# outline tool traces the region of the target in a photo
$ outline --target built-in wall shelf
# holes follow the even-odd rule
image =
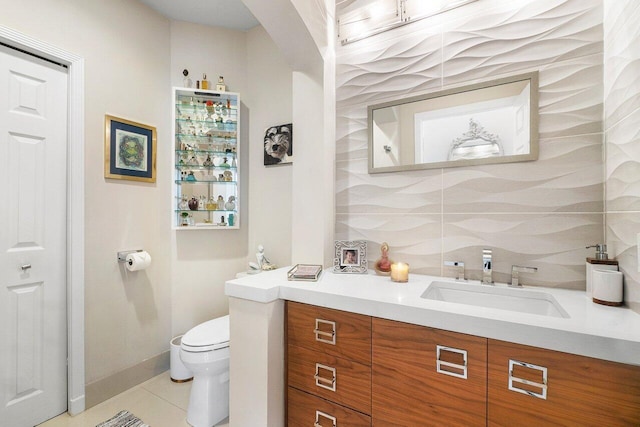
[[[173,136],[174,140],[173,157],[174,173],[172,197],[172,219],[173,229],[179,230],[212,229],[238,229],[240,225],[239,210],[240,202],[239,198],[240,172],[239,164],[240,104],[240,96],[236,93],[184,88],[173,88]]]

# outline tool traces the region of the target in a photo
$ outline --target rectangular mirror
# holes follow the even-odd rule
[[[538,156],[538,72],[533,72],[436,92],[368,107],[369,157],[369,173],[375,173],[537,160]]]

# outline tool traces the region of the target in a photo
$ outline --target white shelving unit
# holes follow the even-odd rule
[[[240,228],[239,205],[240,166],[239,157],[240,113],[240,95],[236,93],[173,87],[173,135],[174,139],[173,158],[174,170],[172,200],[173,229],[180,230],[213,229],[236,229]]]

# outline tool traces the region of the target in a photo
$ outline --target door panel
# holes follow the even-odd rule
[[[67,74],[64,68],[0,46],[0,183],[0,330],[0,421],[13,427],[32,426],[63,412],[67,409],[66,242],[66,226]]]

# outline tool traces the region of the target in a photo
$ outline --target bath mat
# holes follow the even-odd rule
[[[149,427],[148,425],[128,411],[124,410],[121,411],[113,417],[95,426],[97,427]]]

